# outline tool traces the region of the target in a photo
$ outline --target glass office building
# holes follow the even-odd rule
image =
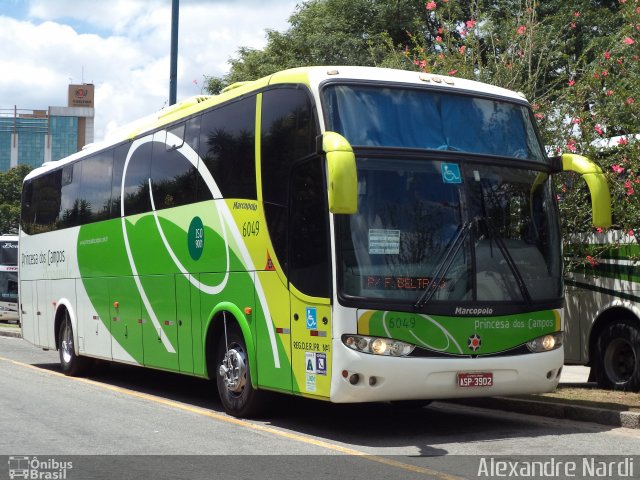
[[[46,110],[21,109],[17,107],[9,108],[0,108],[0,171],[5,172],[11,168],[21,164],[27,164],[37,168],[45,162],[58,160],[80,150],[85,145],[94,141],[94,126],[93,85],[69,85],[69,105],[65,107],[50,107]]]

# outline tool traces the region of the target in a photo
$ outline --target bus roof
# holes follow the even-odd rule
[[[220,104],[270,85],[283,84],[304,84],[310,87],[312,91],[317,91],[323,82],[334,80],[354,80],[422,86],[429,86],[436,89],[451,90],[501,97],[520,102],[526,101],[523,95],[510,90],[488,84],[456,77],[420,72],[374,67],[342,66],[315,66],[302,67],[281,71],[254,81],[239,82],[226,88],[218,95],[202,95],[191,97],[123,126],[102,141],[87,145],[82,150],[62,159],[46,163],[30,172],[25,179],[29,179],[100,150],[154,131],[181,118],[190,116],[215,105]]]

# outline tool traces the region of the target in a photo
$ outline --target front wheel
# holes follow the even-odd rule
[[[235,327],[227,330],[226,343],[224,334],[220,336],[216,356],[216,381],[221,402],[226,412],[234,417],[246,417],[256,415],[263,405],[262,392],[254,389],[251,383],[251,374],[245,341],[241,333]]]
[[[596,376],[598,384],[602,388],[631,391],[640,391],[640,330],[638,324],[629,319],[623,319],[606,327],[599,335],[597,343],[596,362],[597,360]]]
[[[90,360],[86,358],[76,355],[74,345],[74,338],[72,324],[68,312],[65,312],[65,316],[59,330],[59,353],[61,369],[64,374],[70,376],[78,376],[87,372],[90,366]]]

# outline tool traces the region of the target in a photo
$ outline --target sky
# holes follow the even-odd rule
[[[67,106],[68,84],[91,83],[95,84],[95,141],[99,141],[121,126],[168,106],[171,32],[171,0],[0,0],[0,110],[17,109],[46,109],[50,106]],[[266,44],[266,29],[285,31],[289,26],[287,20],[295,9],[297,0],[180,0],[177,93],[177,101],[203,93],[204,76],[221,76],[229,71],[228,61],[242,46],[261,48]]]

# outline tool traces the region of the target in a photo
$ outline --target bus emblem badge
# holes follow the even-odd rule
[[[472,335],[468,338],[468,348],[475,352],[476,351],[481,347],[481,338],[477,333]]]

